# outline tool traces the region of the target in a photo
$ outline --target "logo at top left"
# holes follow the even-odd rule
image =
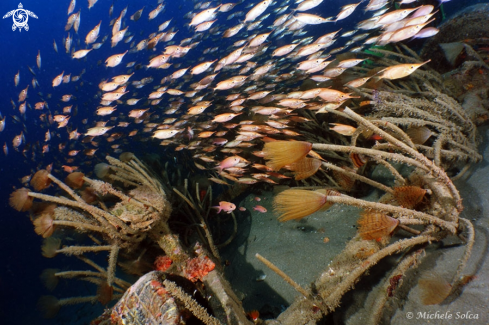
[[[7,18],[11,16],[12,16],[13,20],[12,30],[14,31],[18,28],[20,33],[23,27],[27,32],[29,29],[29,27],[27,23],[28,21],[28,16],[30,16],[37,19],[38,17],[36,14],[31,11],[23,9],[23,7],[22,3],[19,3],[18,8],[9,12],[3,16],[3,19]]]

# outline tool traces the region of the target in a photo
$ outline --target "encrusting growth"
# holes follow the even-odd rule
[[[334,204],[345,204],[363,209],[358,235],[349,242],[343,252],[335,258],[310,288],[302,288],[283,272],[275,268],[276,272],[302,294],[278,320],[285,318],[299,322],[317,320],[336,309],[344,295],[371,267],[390,255],[408,251],[416,246],[441,240],[447,236],[461,236],[463,232],[469,232],[467,251],[452,283],[443,284],[421,281],[419,287],[429,287],[430,292],[437,292],[438,301],[425,293],[423,300],[427,303],[438,303],[444,300],[463,279],[462,274],[473,244],[473,226],[465,218],[461,229],[458,223],[462,208],[460,195],[443,169],[418,151],[414,143],[398,140],[410,138],[402,130],[393,125],[383,128],[378,121],[362,117],[346,107],[340,115],[356,122],[359,130],[367,130],[382,137],[384,143],[368,148],[355,146],[357,138],[353,134],[350,145],[342,145],[301,141],[274,141],[266,143],[264,150],[268,166],[276,170],[284,168],[294,171],[297,181],[314,177],[317,172],[334,171],[334,179],[342,180],[340,189],[349,190],[357,182],[362,182],[385,193],[377,202],[367,201],[326,188],[313,190],[290,188],[276,195],[273,204],[281,222],[298,220],[318,211],[325,211]],[[33,205],[32,197],[51,203],[49,207],[39,208],[33,219],[36,232],[45,238],[43,256],[53,257],[60,253],[76,256],[96,270],[56,272],[53,277],[75,278],[97,284],[97,296],[55,300],[51,297],[43,298],[41,305],[47,316],[52,316],[61,305],[96,300],[104,304],[119,297],[131,285],[115,276],[119,257],[135,250],[142,256],[148,246],[142,246],[146,240],[154,241],[165,253],[158,258],[163,262],[158,264],[163,271],[182,275],[192,281],[203,281],[225,308],[226,318],[241,319],[246,325],[245,314],[239,303],[229,303],[230,297],[234,295],[213,262],[197,247],[197,257],[191,258],[167,224],[171,211],[163,186],[135,156],[129,156],[125,162],[107,156],[109,164],[97,170],[103,172],[104,181],[91,179],[80,173],[68,177],[65,184],[50,174],[42,172],[37,179],[49,180],[65,191],[70,197],[58,197],[22,189],[16,191],[11,195],[10,204],[18,210],[27,210]],[[324,160],[323,156],[360,154],[367,163],[376,162],[387,167],[400,186],[387,186],[360,174],[358,169],[338,165]],[[185,307],[207,324],[216,324],[221,322],[204,311],[200,304],[186,295],[173,281],[165,280],[163,284],[152,283],[165,300],[172,296],[185,303]],[[198,193],[196,199],[190,198],[186,183],[184,195],[174,187],[174,192],[185,201],[204,226],[205,235],[216,259],[218,254],[204,220],[205,211]],[[70,227],[88,235],[95,245],[61,246],[61,238],[57,236],[57,228]],[[108,252],[109,262],[105,269],[84,255],[97,252]],[[390,164],[394,161],[414,168],[409,177],[403,176]],[[101,208],[86,202],[75,190],[85,193],[90,189],[93,202],[98,202]],[[108,207],[98,198],[110,195],[118,201]],[[133,188],[127,191],[121,191],[109,182]],[[438,203],[441,197],[452,205]],[[51,272],[45,275],[46,281],[53,276]],[[108,321],[108,315],[104,314],[101,319]],[[114,311],[119,318],[124,315]],[[305,157],[309,154],[315,158]]]
[[[293,172],[294,178],[289,184],[305,184],[304,188],[288,188],[275,196],[273,206],[280,222],[294,222],[317,212],[323,212],[335,204],[349,205],[361,209],[358,233],[328,265],[310,287],[302,287],[260,255],[255,255],[301,294],[276,320],[283,324],[306,324],[321,320],[339,306],[343,297],[370,269],[388,256],[399,254],[399,263],[382,287],[386,290],[375,306],[373,320],[380,319],[380,313],[388,298],[394,295],[409,268],[423,257],[416,249],[452,236],[466,243],[465,252],[451,281],[423,277],[419,282],[423,304],[439,304],[472,277],[463,274],[474,243],[474,231],[471,221],[459,217],[463,207],[460,195],[448,173],[455,161],[476,162],[482,158],[477,152],[475,127],[461,107],[452,99],[441,92],[442,77],[427,69],[415,56],[382,50],[375,50],[384,55],[377,62],[382,68],[392,66],[395,58],[416,67],[407,79],[391,78],[383,71],[379,90],[348,87],[368,100],[350,102],[349,107],[338,108],[342,104],[324,99],[330,92],[336,100],[338,91],[326,88],[319,92],[325,102],[302,113],[313,121],[302,130],[303,141],[266,139],[261,155],[266,161],[266,166],[255,164],[260,170]],[[206,324],[249,324],[239,301],[224,278],[219,263],[219,253],[206,223],[210,208],[203,204],[204,199],[212,196],[211,186],[202,198],[199,185],[195,185],[195,197],[189,192],[187,179],[181,189],[162,182],[133,154],[125,153],[118,159],[107,157],[108,164],[98,164],[94,171],[101,180],[92,179],[79,172],[70,174],[63,183],[45,170],[38,171],[30,182],[36,192],[23,188],[11,193],[9,204],[18,211],[32,210],[35,232],[45,238],[42,249],[44,256],[51,258],[59,254],[73,255],[95,270],[87,271],[46,272],[43,277],[48,287],[54,287],[53,278],[74,278],[95,284],[98,288],[96,296],[58,300],[50,296],[43,298],[40,305],[48,316],[53,316],[60,306],[77,302],[96,301],[106,304],[124,294],[114,309],[101,317],[99,324],[110,324],[110,318],[121,324],[140,306],[133,304],[139,287],[168,308],[168,315],[177,319],[176,311],[184,307]],[[172,211],[164,190],[169,188],[181,201],[199,236],[205,240],[211,256],[198,244],[190,254],[182,245],[178,236],[170,230],[168,223]],[[191,283],[202,281],[212,297],[209,302],[218,307],[219,315],[211,316],[199,302],[183,291],[181,284],[165,277],[167,273],[184,277]],[[154,246],[158,246],[157,272],[148,273],[132,286],[117,276],[118,265],[126,270],[134,266],[136,275],[146,272],[142,259]],[[58,229],[71,228],[86,235],[92,244],[61,246],[63,238]],[[380,193],[377,202],[356,197],[359,183]],[[390,183],[371,178],[369,173],[375,165],[381,166],[391,177]],[[108,267],[102,267],[86,256],[95,253],[108,254]],[[55,196],[38,193],[53,184],[63,190],[67,196]],[[325,124],[315,117],[314,111],[333,117]],[[359,114],[366,105],[373,105],[373,110],[369,116]],[[49,207],[39,208],[33,198],[50,203]],[[220,163],[218,169],[221,176],[230,176]],[[304,97],[309,99],[317,98],[312,88]],[[231,156],[232,164],[242,163],[239,156]],[[132,262],[119,262],[128,256],[133,256]],[[116,202],[105,203],[107,196]],[[334,129],[326,127],[327,123],[336,125]],[[408,172],[402,171],[399,166],[407,167]],[[346,99],[357,98],[347,95]]]
[[[71,270],[60,272],[53,270],[48,270],[43,273],[43,281],[49,289],[53,289],[60,278],[71,278],[96,284],[96,296],[67,298],[59,300],[51,296],[45,296],[40,299],[38,306],[48,318],[54,317],[61,306],[72,304],[98,301],[105,306],[115,299],[119,299],[131,284],[117,277],[118,265],[124,269],[131,268],[131,273],[140,273],[142,270],[132,270],[134,265],[146,272],[152,269],[147,267],[148,263],[140,261],[146,251],[159,245],[159,252],[167,262],[166,271],[186,277],[188,282],[206,281],[207,277],[212,275],[212,281],[206,285],[216,292],[216,297],[223,301],[229,297],[227,283],[215,268],[215,264],[206,254],[204,249],[196,244],[193,254],[182,246],[177,235],[173,234],[168,225],[171,209],[161,182],[147,167],[132,154],[124,154],[124,161],[107,156],[109,164],[96,170],[103,173],[104,181],[88,178],[83,173],[71,174],[64,183],[49,173],[42,171],[36,179],[42,179],[44,184],[53,183],[64,191],[68,196],[56,196],[30,191],[26,188],[15,191],[11,196],[11,205],[18,210],[22,211],[32,208],[33,218],[36,233],[44,237],[42,252],[43,256],[52,258],[59,254],[74,256],[95,270],[85,271]],[[72,228],[78,232],[86,234],[92,245],[62,245],[64,233],[58,229]],[[184,301],[186,306],[207,324],[219,324],[219,321],[201,310],[197,302]],[[98,253],[108,253],[108,267],[101,267],[86,255]],[[245,314],[240,304],[233,304],[234,312],[226,311],[230,317],[245,319]],[[119,261],[136,252],[140,252],[135,264]],[[89,191],[92,203],[97,203],[100,207],[87,202],[78,194],[77,190],[83,193]],[[171,292],[179,299],[187,299],[177,286]],[[98,324],[109,324],[111,317],[105,318],[105,313]],[[100,199],[111,197],[113,202],[107,204]],[[33,199],[38,199],[47,203],[32,203]],[[128,190],[120,190],[120,185],[131,188]],[[175,287],[169,282],[168,289]]]
[[[172,281],[168,280],[164,280],[163,283],[171,295],[174,296],[185,304],[185,305],[193,314],[207,325],[221,325],[221,323],[215,318],[207,313],[205,309],[201,306]]]
[[[45,170],[38,171],[30,181],[35,190],[44,190],[53,182],[67,193],[68,197],[53,196],[30,191],[26,188],[17,190],[11,195],[10,204],[19,211],[25,211],[31,208],[34,197],[51,204],[38,208],[33,220],[36,233],[45,238],[42,248],[43,256],[51,258],[60,253],[82,257],[82,260],[97,269],[98,278],[106,281],[95,280],[93,274],[77,273],[77,278],[98,284],[97,299],[105,305],[115,297],[112,293],[127,288],[128,284],[116,278],[116,267],[120,250],[135,249],[153,232],[164,235],[169,232],[166,222],[168,220],[171,208],[160,185],[151,178],[150,173],[142,163],[135,158],[124,163],[114,158],[107,157],[111,164],[106,170],[104,177],[136,185],[127,195],[109,183],[87,178],[83,173],[77,172],[70,174],[63,183]],[[61,246],[62,238],[55,230],[67,227],[72,228],[82,233],[88,233],[95,245],[91,246]],[[84,189],[103,197],[110,194],[118,198],[119,202],[109,209],[100,201],[102,208],[87,203],[75,191],[86,185],[90,186]],[[84,256],[88,252],[109,252],[109,262],[106,270]],[[165,253],[174,257],[181,255],[185,259],[185,253],[177,250],[178,246],[174,237],[168,236],[166,241],[161,241]],[[53,299],[45,299],[43,305],[49,316],[60,306],[64,304],[64,300],[54,303]],[[70,303],[82,300],[65,300]]]
[[[287,156],[277,148],[290,148],[292,141],[276,141],[266,143],[264,149],[268,165],[278,169],[288,164],[292,166],[304,158],[310,148],[322,156],[335,157],[334,153],[361,156],[362,163],[357,165],[353,162],[355,169],[342,167],[328,161],[321,162],[323,169],[334,171],[334,177],[342,184],[341,188],[351,191],[352,179],[370,185],[385,193],[377,202],[367,201],[329,190],[286,189],[274,198],[274,209],[280,221],[297,220],[329,207],[334,203],[354,206],[365,210],[358,221],[359,227],[358,234],[330,264],[328,269],[314,283],[314,291],[321,297],[320,301],[306,301],[299,297],[283,317],[302,323],[320,319],[321,316],[306,312],[316,303],[324,315],[332,312],[340,304],[341,298],[367,270],[387,256],[401,252],[407,252],[417,245],[441,240],[447,236],[457,236],[466,241],[461,234],[465,231],[469,233],[465,256],[451,285],[445,281],[421,280],[420,287],[424,290],[423,301],[428,304],[436,304],[442,302],[459,282],[473,245],[473,226],[465,221],[459,226],[459,214],[463,210],[460,195],[443,168],[455,157],[478,162],[480,158],[475,149],[475,129],[464,113],[446,96],[441,96],[431,106],[432,110],[414,109],[425,121],[408,117],[407,105],[402,106],[406,115],[401,119],[391,117],[393,108],[400,107],[393,92],[385,94],[382,100],[378,93],[371,95],[373,105],[383,107],[385,116],[377,113],[365,118],[347,107],[342,112],[332,109],[322,108],[326,111],[357,123],[357,131],[351,135],[350,145],[343,145],[315,142],[296,144],[302,151],[289,149]],[[362,175],[357,171],[367,162],[375,162],[384,166],[389,170],[399,186],[386,186]],[[358,146],[357,141],[360,134],[375,135],[379,140],[370,149]],[[413,134],[413,141],[401,126],[411,127],[430,127],[429,131],[421,128],[422,134]],[[393,166],[393,162],[412,167],[411,175],[406,178]],[[439,137],[439,143],[435,141],[432,149],[423,145],[427,138],[434,135]],[[433,133],[432,128],[445,132],[454,132],[443,139],[443,134]],[[424,101],[418,103],[405,94],[401,96],[419,107]],[[402,277],[406,267],[396,273],[396,279]],[[439,93],[430,85],[424,85],[432,93]],[[471,143],[470,147],[462,148],[461,143]],[[446,150],[444,145],[440,145],[441,140],[451,148]],[[388,104],[383,100],[387,96],[392,99]],[[447,107],[453,109],[448,113],[443,113]],[[406,234],[411,237],[398,239]],[[276,150],[265,149],[271,146]],[[281,314],[279,320],[285,321]],[[414,75],[422,72],[418,70]]]

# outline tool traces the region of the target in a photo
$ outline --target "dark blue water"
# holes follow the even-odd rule
[[[86,147],[78,141],[68,142],[66,129],[57,129],[55,124],[48,129],[54,132],[50,152],[43,155],[40,150],[44,144],[44,135],[48,128],[38,118],[42,112],[28,109],[25,120],[15,123],[11,115],[20,116],[19,111],[12,108],[11,99],[17,104],[19,92],[29,84],[28,103],[33,107],[35,103],[44,99],[48,102],[51,112],[60,111],[63,106],[73,105],[78,107],[78,114],[71,117],[69,127],[83,133],[97,121],[111,118],[94,116],[94,111],[99,106],[98,85],[101,80],[127,72],[126,64],[131,61],[147,65],[150,54],[160,54],[165,45],[160,43],[156,52],[142,51],[127,55],[118,67],[106,69],[103,63],[110,55],[124,52],[130,45],[122,42],[114,48],[110,48],[110,39],[98,50],[93,50],[84,60],[72,60],[65,51],[62,40],[67,34],[64,29],[69,1],[52,0],[32,1],[22,1],[24,8],[35,13],[39,18],[28,17],[29,31],[12,31],[12,17],[0,20],[0,113],[7,118],[7,127],[0,135],[0,147],[6,142],[10,150],[7,157],[0,151],[0,324],[63,324],[82,323],[101,312],[102,307],[76,306],[61,311],[59,318],[52,320],[43,320],[34,308],[40,295],[49,294],[38,278],[44,268],[77,269],[89,269],[72,258],[58,256],[51,260],[41,256],[41,238],[34,233],[33,227],[26,213],[17,212],[8,206],[8,198],[13,189],[21,187],[20,178],[29,174],[37,169],[53,163],[54,174],[63,178],[67,175],[60,170],[62,165],[79,165],[83,171],[91,169],[94,164],[103,160],[105,155],[110,152],[109,144],[102,143],[94,157],[86,157],[80,154],[72,164],[66,162],[68,150],[82,150]],[[85,35],[102,19],[102,25],[98,42],[105,35],[111,35],[110,20],[116,18],[122,9],[128,6],[125,22],[137,43],[158,29],[158,25],[173,17],[170,27],[174,26],[179,32],[175,37],[176,44],[194,33],[187,28],[189,20],[182,17],[193,9],[194,3],[188,0],[168,1],[164,11],[154,21],[147,21],[148,13],[157,6],[157,1],[111,1],[101,0],[89,11],[86,0],[78,0],[75,11],[81,10],[81,23],[78,35],[71,30],[76,50],[84,48]],[[238,38],[222,40],[220,36],[207,36],[196,49],[190,51],[188,55],[175,61],[182,62],[181,68],[195,66],[202,57],[206,60],[219,59],[229,52],[219,52],[202,56],[202,51],[209,47],[219,46],[220,50],[224,50]],[[340,29],[345,32],[353,29],[356,22],[368,18],[361,10],[357,10],[352,16],[338,23],[306,27],[307,36],[318,36]],[[59,298],[94,294],[93,285],[81,284],[74,281],[62,281],[53,294]],[[131,138],[121,144],[121,148],[137,153],[152,152],[163,154],[167,150],[159,146],[157,141],[140,142],[149,135]],[[172,73],[175,69],[147,71],[143,68],[135,73],[131,80],[139,80],[150,75],[154,77],[154,83],[138,92],[138,98],[151,92],[150,87],[158,84],[160,79]],[[327,1],[310,12],[325,17],[334,16],[342,6],[352,2],[336,1]],[[54,90],[51,86],[52,79],[63,71],[67,74],[79,75],[83,69],[87,69],[80,81],[62,85]],[[217,23],[224,25],[222,29],[237,25],[237,19],[226,20],[227,15],[237,11],[247,12],[243,4],[236,7],[232,12],[221,14]],[[449,15],[468,4],[455,0],[444,5],[445,13]],[[19,1],[1,0],[0,11],[2,15],[18,7]],[[12,139],[23,131],[26,141],[16,152],[12,146]],[[141,19],[136,22],[129,20],[130,15],[145,6]],[[75,98],[69,104],[59,101],[63,94],[72,94]],[[288,36],[274,43],[278,46],[287,44],[292,39]],[[40,71],[36,65],[36,54],[41,51],[42,65]],[[14,87],[14,75],[20,70],[20,83],[18,87]],[[33,89],[31,81],[34,76],[38,81],[41,88]],[[67,148],[62,151],[57,150],[60,143],[67,143]],[[272,15],[266,20],[266,25],[270,25],[276,17]],[[109,7],[114,3],[114,14],[109,18]],[[53,39],[57,43],[59,54],[53,50]],[[222,73],[216,81],[225,79],[226,74]],[[121,113],[128,112],[129,108],[120,108]],[[87,126],[82,123],[82,119],[88,119]],[[30,73],[28,66],[34,70],[35,76]]]

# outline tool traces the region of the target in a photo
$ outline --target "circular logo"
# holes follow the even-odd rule
[[[28,16],[25,10],[21,9],[17,9],[13,15],[13,19],[14,23],[17,27],[22,28],[26,25],[28,20]]]
[[[31,11],[23,9],[23,7],[21,3],[19,3],[18,9],[9,12],[3,16],[3,19],[7,18],[11,16],[12,16],[13,22],[12,29],[14,32],[17,28],[20,32],[23,28],[27,31],[29,30],[29,27],[27,23],[28,22],[28,18],[29,16],[33,17],[37,19],[38,17]]]

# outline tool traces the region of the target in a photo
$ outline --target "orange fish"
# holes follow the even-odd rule
[[[12,143],[14,148],[16,149],[22,144],[23,140],[23,133],[22,131],[20,135],[16,135],[13,140]]]
[[[73,59],[79,59],[83,58],[91,51],[93,50],[91,49],[87,49],[89,50],[79,50],[73,53],[72,56]]]
[[[29,85],[19,93],[19,95],[18,102],[22,102],[26,99],[29,86]]]
[[[55,115],[53,118],[54,121],[60,123],[58,122],[62,122],[64,121],[68,118],[70,117],[66,115]]]
[[[266,1],[262,1],[257,4],[246,14],[245,19],[243,22],[246,22],[253,21],[265,11],[272,2],[271,0],[264,0]]]
[[[41,59],[40,50],[38,50],[38,53],[36,57],[36,62],[39,69],[41,69]]]
[[[220,201],[219,204],[219,206],[215,206],[211,207],[214,208],[218,210],[217,213],[219,213],[222,211],[224,211],[229,214],[235,210],[236,209],[236,205],[230,202],[224,201]]]
[[[253,310],[247,313],[248,318],[254,322],[255,323],[259,321],[259,315],[260,315],[258,311],[257,310]]]
[[[0,132],[1,132],[5,129],[6,121],[6,117],[4,117],[2,118],[4,119],[0,119]],[[1,114],[0,117],[1,118]]]
[[[68,152],[68,155],[71,156],[76,156],[79,152],[79,150],[72,150]]]
[[[60,85],[63,80],[64,70],[62,73],[54,78],[52,82],[52,87],[56,87]]]
[[[100,20],[99,24],[94,27],[87,35],[85,41],[86,44],[88,45],[95,42],[99,35],[99,34],[101,22]]]
[[[152,137],[159,139],[166,139],[170,138],[174,136],[178,133],[183,131],[183,129],[165,129],[161,130],[156,130]]]
[[[431,61],[432,60],[429,60],[422,63],[418,63],[402,64],[391,66],[385,69],[381,70],[378,74],[381,74],[377,77],[380,79],[384,79],[393,80],[402,78],[407,76],[411,74],[417,70],[418,68],[427,63]]]
[[[242,158],[238,156],[233,156],[229,157],[220,162],[217,168],[220,172],[221,171],[224,169],[225,169],[237,166],[240,162],[242,162],[247,161]]]
[[[355,133],[356,129],[355,127],[348,125],[341,124],[337,123],[330,123],[330,125],[334,125],[335,126],[329,129],[332,130],[343,135],[347,136],[351,136]]]
[[[17,87],[20,81],[20,71],[18,71],[14,78],[15,87],[16,85]]]
[[[200,138],[208,138],[214,134],[216,132],[214,131],[205,131],[198,134],[199,139]]]
[[[78,167],[76,166],[72,166],[62,165],[63,170],[66,172],[71,173],[78,169]]]
[[[218,115],[211,121],[214,122],[226,122],[232,119],[237,116],[243,114],[241,113],[236,113],[238,114],[232,113],[226,113]]]
[[[266,213],[267,211],[267,209],[260,205],[257,205],[252,208],[254,209],[252,210],[257,211],[261,213]]]
[[[118,54],[113,55],[108,58],[107,59],[105,62],[106,63],[106,67],[114,67],[120,64],[123,58],[128,51],[127,49],[124,53]]]
[[[94,128],[89,128],[85,134],[87,136],[93,136],[93,137],[102,135],[109,131],[109,130],[113,128],[114,127],[92,127]]]

